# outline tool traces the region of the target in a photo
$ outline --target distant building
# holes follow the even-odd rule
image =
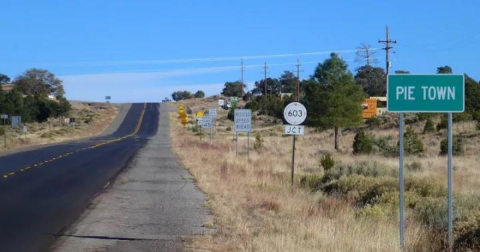
[[[9,92],[13,90],[14,86],[14,84],[8,84],[4,85],[1,85],[2,90],[5,92]]]
[[[367,99],[362,104],[363,113],[362,111],[362,117],[365,119],[371,118],[380,115],[384,114],[387,112],[386,107],[387,101],[386,97],[371,97]]]

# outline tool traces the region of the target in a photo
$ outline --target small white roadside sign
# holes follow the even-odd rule
[[[202,124],[201,124],[204,129],[211,129],[212,127],[212,122],[211,118],[202,118]]]
[[[235,131],[238,132],[251,132],[251,121],[252,113],[251,109],[235,109],[234,115],[235,123]]]
[[[292,125],[285,125],[284,124],[285,128],[284,134],[287,135],[304,135],[304,126]]]
[[[216,118],[217,116],[217,110],[214,108],[210,109],[209,110],[209,114],[210,118]]]
[[[218,105],[220,106],[224,106],[225,102],[225,100],[221,99],[218,100]]]
[[[289,104],[288,104],[284,110],[284,117],[287,122],[291,125],[298,125],[305,121],[307,115],[307,111],[305,107],[301,103],[297,102],[293,102]]]

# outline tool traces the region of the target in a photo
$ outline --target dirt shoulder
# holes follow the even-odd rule
[[[76,124],[72,127],[67,125],[60,119],[54,119],[41,123],[26,123],[28,131],[24,133],[22,129],[12,129],[8,126],[6,136],[0,136],[0,155],[25,148],[38,146],[97,136],[101,134],[114,122],[124,105],[115,105],[103,103],[89,102],[71,102],[72,108],[70,113],[72,117],[76,119]]]

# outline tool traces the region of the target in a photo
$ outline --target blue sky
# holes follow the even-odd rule
[[[338,52],[346,60],[352,71],[360,65],[352,61],[355,57],[354,49],[363,43],[379,48],[383,46],[376,41],[385,37],[385,26],[389,24],[391,37],[398,41],[391,53],[392,70],[408,70],[414,73],[433,73],[440,65],[450,65],[456,73],[466,73],[478,80],[480,73],[477,63],[480,53],[477,45],[480,41],[480,28],[478,24],[478,13],[480,2],[475,0],[403,1],[286,1],[234,0],[224,1],[202,0],[101,0],[97,1],[63,0],[11,0],[2,2],[0,14],[0,29],[2,36],[0,43],[0,72],[14,77],[31,67],[48,69],[64,80],[68,99],[102,101],[109,94],[114,102],[126,102],[159,101],[176,90],[204,90],[209,95],[220,93],[224,82],[240,79],[240,58],[245,58],[245,81],[251,89],[254,81],[264,78],[262,64],[270,64],[268,76],[277,77],[285,70],[294,70],[297,57],[303,63],[301,75],[304,79],[312,74],[317,62],[322,62],[331,51]],[[378,66],[384,67],[385,54],[383,50],[377,52]]]

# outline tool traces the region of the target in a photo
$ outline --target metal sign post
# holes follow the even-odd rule
[[[451,251],[454,245],[453,232],[453,195],[452,144],[452,112],[456,112],[460,113],[464,112],[465,102],[465,90],[464,75],[443,74],[431,75],[399,74],[401,75],[388,75],[387,80],[387,112],[399,112],[399,143],[400,147],[399,164],[399,177],[400,227],[400,246],[403,251],[405,248],[404,192],[404,145],[403,141],[404,129],[404,112],[429,113],[448,113],[448,126],[447,130],[448,150],[448,196],[447,200],[448,206],[448,243]]]
[[[247,158],[249,158],[249,134],[251,131],[251,121],[252,113],[251,109],[235,109],[234,114],[235,127],[236,137],[236,157],[238,154],[238,147],[237,149],[238,143],[238,132],[246,132],[248,133],[247,144]]]
[[[307,110],[301,103],[297,102],[292,102],[285,107],[284,112],[284,119],[291,125],[285,125],[285,135],[293,135],[292,150],[291,178],[291,183],[293,187],[294,184],[294,171],[295,165],[296,135],[303,135],[304,130],[304,126],[297,126],[303,123],[306,118],[307,114]]]
[[[399,207],[400,219],[399,223],[400,241],[400,246],[402,251],[405,251],[405,245],[404,230],[405,226],[404,213],[404,113],[399,113],[399,199]]]
[[[450,249],[453,249],[454,240],[453,239],[453,187],[452,183],[453,179],[452,154],[452,118],[452,113],[448,113],[448,124],[447,135],[448,141],[448,161],[447,159],[448,167],[448,239],[450,247]]]

